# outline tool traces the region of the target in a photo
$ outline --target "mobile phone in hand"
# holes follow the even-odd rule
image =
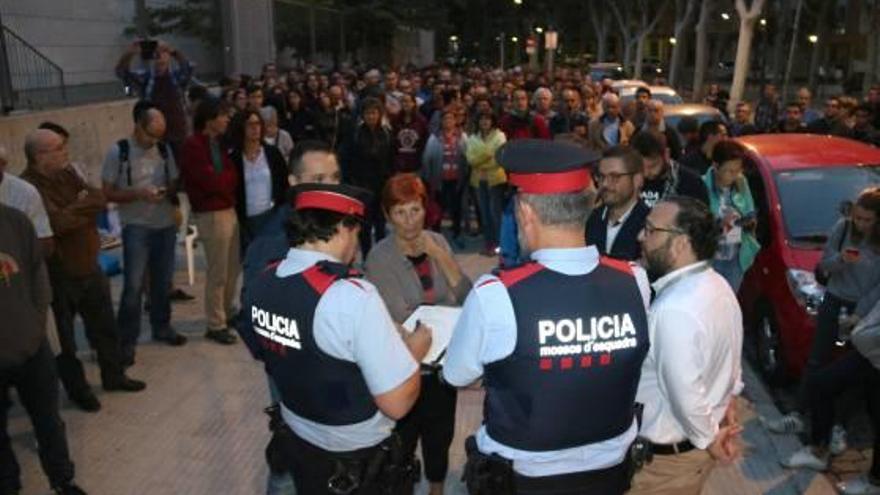
[[[140,46],[141,58],[144,60],[151,60],[155,58],[156,50],[158,46],[158,42],[155,40],[146,39],[139,42]]]

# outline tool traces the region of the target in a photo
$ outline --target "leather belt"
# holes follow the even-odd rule
[[[688,440],[686,440],[681,442],[673,444],[651,444],[651,452],[656,455],[674,455],[686,453],[697,448]]]

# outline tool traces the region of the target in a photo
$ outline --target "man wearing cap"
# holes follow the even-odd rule
[[[403,458],[399,440],[392,432],[396,420],[404,416],[416,401],[420,387],[418,362],[427,354],[431,340],[429,328],[421,326],[402,339],[375,287],[349,268],[358,250],[358,238],[369,196],[362,190],[345,185],[307,184],[295,187],[292,212],[288,224],[288,238],[291,247],[283,261],[270,264],[252,280],[243,304],[245,312],[239,330],[254,356],[263,361],[281,396],[280,413],[267,454],[271,463],[291,473],[298,493],[309,494],[342,493],[379,494],[384,487],[395,487],[394,493],[412,493],[411,462]]]
[[[483,377],[486,390],[483,425],[466,443],[468,461],[465,471],[470,493],[561,494],[622,494],[628,487],[628,449],[636,438],[635,399],[641,366],[648,349],[646,309],[649,293],[646,274],[629,263],[600,257],[595,247],[586,247],[582,228],[591,211],[594,195],[586,165],[599,157],[595,153],[566,143],[519,140],[500,147],[496,159],[507,171],[511,184],[517,186],[516,219],[523,250],[531,253],[529,263],[480,278],[466,301],[448,349],[444,378],[453,385],[464,386]],[[590,406],[600,399],[601,407]]]

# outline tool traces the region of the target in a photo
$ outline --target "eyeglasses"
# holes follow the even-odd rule
[[[615,183],[619,181],[622,177],[635,175],[636,172],[618,173],[614,173],[602,174],[601,172],[597,172],[594,174],[594,178],[597,183],[603,183],[607,178],[608,182]]]
[[[653,225],[650,221],[646,220],[645,224],[644,231],[646,235],[651,235],[656,232],[665,232],[677,235],[683,235],[686,233],[680,229],[664,228],[658,227]]]

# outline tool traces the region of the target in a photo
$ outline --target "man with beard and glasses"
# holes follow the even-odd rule
[[[741,374],[742,316],[736,297],[725,280],[710,267],[721,234],[707,205],[690,198],[672,197],[658,203],[649,215],[640,236],[644,262],[650,274],[659,277],[652,285],[656,293],[649,314],[649,332],[651,348],[643,365],[637,400],[645,405],[640,434],[654,456],[635,476],[631,494],[699,494],[716,462],[731,462],[738,454],[736,440],[742,429],[737,422],[734,399],[742,389]]]
[[[636,260],[642,255],[637,237],[644,226],[645,219],[651,210],[640,200],[640,193],[643,183],[643,159],[637,152],[628,146],[615,146],[605,151],[594,176],[603,206],[592,211],[586,226],[586,244],[596,246],[600,253],[617,259]]]
[[[598,158],[595,153],[570,144],[537,140],[517,140],[500,147],[495,159],[507,170],[510,183],[519,188],[514,201],[522,252],[531,252],[531,262],[480,278],[467,298],[452,337],[443,374],[448,383],[463,387],[483,377],[486,394],[483,426],[465,442],[468,458],[465,474],[470,493],[516,494],[623,494],[629,485],[629,447],[637,435],[634,400],[642,362],[648,348],[646,312],[648,289],[643,273],[626,262],[601,257],[596,249],[585,245],[582,228],[592,208],[593,194],[586,165]],[[603,407],[592,407],[599,397]]]

